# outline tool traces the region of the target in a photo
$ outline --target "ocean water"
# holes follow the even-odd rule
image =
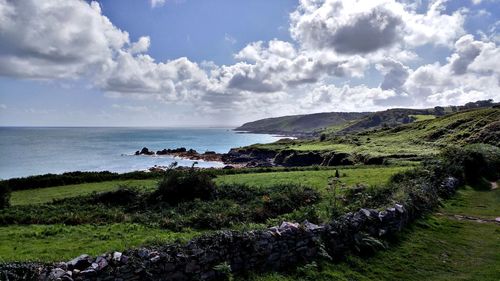
[[[241,134],[226,128],[202,128],[198,129],[188,128],[183,129],[173,128],[90,128],[77,127],[73,128],[35,127],[0,127],[0,178],[4,179],[49,173],[60,173],[70,171],[101,171],[124,172],[147,169],[156,165],[166,166],[175,161],[184,166],[190,166],[194,161],[178,159],[167,156],[134,156],[135,151],[145,147],[155,151],[167,148],[187,147],[202,152],[209,150],[221,153],[226,152],[231,148],[257,143],[266,143],[275,141],[280,137],[262,134]],[[209,162],[197,161],[199,167],[216,167],[224,165],[217,162]]]

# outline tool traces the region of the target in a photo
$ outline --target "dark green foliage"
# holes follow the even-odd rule
[[[310,188],[296,185],[278,185],[262,188],[239,185],[225,185],[216,187],[212,186],[210,196],[200,196],[196,198],[176,197],[180,200],[171,203],[158,200],[157,192],[145,193],[132,188],[121,188],[114,191],[58,200],[48,204],[35,205],[15,206],[0,212],[0,225],[23,224],[60,224],[77,225],[82,224],[137,223],[152,226],[159,226],[177,231],[185,228],[206,229],[217,229],[250,222],[264,223],[269,219],[299,210],[304,207],[311,206],[320,200],[319,193]],[[315,222],[316,216],[310,210],[296,215]],[[199,176],[198,182],[203,183],[207,175],[197,172],[183,172],[187,175],[191,174]],[[176,176],[174,183],[185,183]]]
[[[0,182],[0,209],[3,209],[9,206],[10,204],[10,195],[11,191],[9,187],[4,182]]]
[[[157,191],[152,194],[152,197],[157,200],[171,204],[177,204],[181,202],[197,199],[207,200],[213,197],[215,190],[215,186],[211,178],[208,174],[200,172],[194,169],[191,169],[187,171],[173,170],[169,170],[161,181],[159,182]]]
[[[100,182],[114,180],[143,179],[159,178],[162,173],[152,172],[145,172],[139,171],[120,174],[107,171],[97,172],[83,172],[77,171],[75,172],[70,172],[57,175],[58,174],[49,174],[25,177],[26,178],[15,178],[2,181],[8,185],[13,191],[58,186],[86,183]]]
[[[320,196],[316,190],[298,185],[288,184],[290,185],[278,185],[269,190],[270,192],[262,196],[263,205],[261,211],[257,215],[257,220],[264,220],[282,214],[291,212],[299,207],[310,205],[319,202]]]
[[[490,181],[497,181],[500,177],[500,148],[494,146],[483,144],[476,144],[463,147],[451,147],[443,151],[444,168],[446,166],[447,171],[456,177],[469,184],[475,184],[482,180],[483,177]]]
[[[378,208],[381,206],[387,205],[389,203],[394,190],[392,186],[373,186],[357,185],[357,186],[346,189],[341,199],[343,203],[344,207],[344,211],[354,211],[360,208]]]

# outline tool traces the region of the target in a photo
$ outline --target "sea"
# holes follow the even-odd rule
[[[72,171],[99,171],[124,172],[146,170],[154,166],[166,166],[175,161],[181,166],[191,166],[194,161],[166,156],[135,156],[134,152],[145,147],[155,151],[163,149],[183,147],[195,149],[199,152],[212,151],[220,153],[228,152],[230,148],[243,146],[258,143],[268,143],[278,140],[280,136],[236,132],[230,128],[150,128],[60,127],[0,127],[0,179],[5,179],[50,173],[60,173]],[[198,161],[197,167],[220,167],[224,165],[219,162],[212,162]]]

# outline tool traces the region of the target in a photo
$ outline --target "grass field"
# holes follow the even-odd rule
[[[339,263],[321,262],[304,266],[294,272],[286,275],[277,273],[250,277],[249,280],[258,281],[320,280],[365,281],[371,280],[394,281],[402,280],[415,281],[425,280],[440,281],[456,280],[485,281],[493,281],[500,280],[500,225],[492,223],[480,223],[473,221],[461,221],[445,216],[434,215],[418,221],[400,235],[398,241],[391,245],[387,250],[379,252],[370,257],[350,257],[345,261]],[[481,215],[488,217],[492,215],[500,216],[498,209],[500,205],[500,190],[490,191],[476,191],[468,188],[459,192],[456,198],[446,203],[444,207],[439,211],[446,214]],[[477,210],[478,203],[482,206],[481,211]]]
[[[40,261],[47,262],[68,260],[84,253],[95,256],[113,250],[120,251],[145,244],[173,242],[177,240],[187,241],[200,233],[192,231],[179,233],[145,226],[137,224],[113,224],[104,226],[90,225],[69,226],[65,225],[40,225],[0,227],[0,262],[13,261]]]
[[[53,200],[90,194],[94,192],[102,192],[114,190],[121,186],[126,186],[143,187],[146,189],[151,189],[156,186],[157,180],[147,179],[149,180],[124,180],[79,184],[53,187],[16,191],[12,193],[11,200],[11,205],[18,205],[37,204],[50,202]]]
[[[335,176],[335,170],[320,170],[318,171],[302,171],[280,172],[245,174],[241,174],[220,176],[216,178],[216,183],[234,183],[247,184],[251,186],[267,186],[275,184],[292,183],[298,183],[315,188],[320,192],[325,191],[329,177]],[[368,185],[382,185],[395,173],[408,169],[410,167],[364,167],[358,167],[339,169],[340,178],[341,182],[349,186],[360,183]]]
[[[437,117],[434,115],[425,115],[422,114],[418,115],[409,115],[409,117],[414,117],[416,122],[420,121],[429,120],[435,119]]]
[[[61,199],[90,194],[94,192],[103,192],[115,190],[120,186],[128,186],[141,187],[146,190],[151,190],[156,186],[157,180],[153,179],[145,180],[127,180],[111,181],[70,185],[18,191],[13,192],[11,198],[11,206],[47,203],[57,199]],[[334,175],[335,170],[321,170],[319,171],[303,171],[281,172],[240,174],[220,176],[216,179],[216,183],[247,183],[251,185],[263,185],[275,183],[286,183],[290,182],[299,183],[315,187],[319,190],[323,189],[326,185],[328,177]],[[340,175],[347,175],[341,178],[342,182],[351,185],[358,183],[373,184],[382,183],[386,181],[390,175],[409,167],[349,167],[340,169]]]

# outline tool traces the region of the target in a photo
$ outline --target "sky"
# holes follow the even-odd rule
[[[500,100],[500,0],[423,0],[419,1],[373,0],[107,0],[97,1],[69,0],[0,0],[0,126],[93,126],[230,127],[261,118],[297,114],[338,111],[373,111],[396,107],[426,108],[441,105],[457,105],[472,101],[487,99]]]

